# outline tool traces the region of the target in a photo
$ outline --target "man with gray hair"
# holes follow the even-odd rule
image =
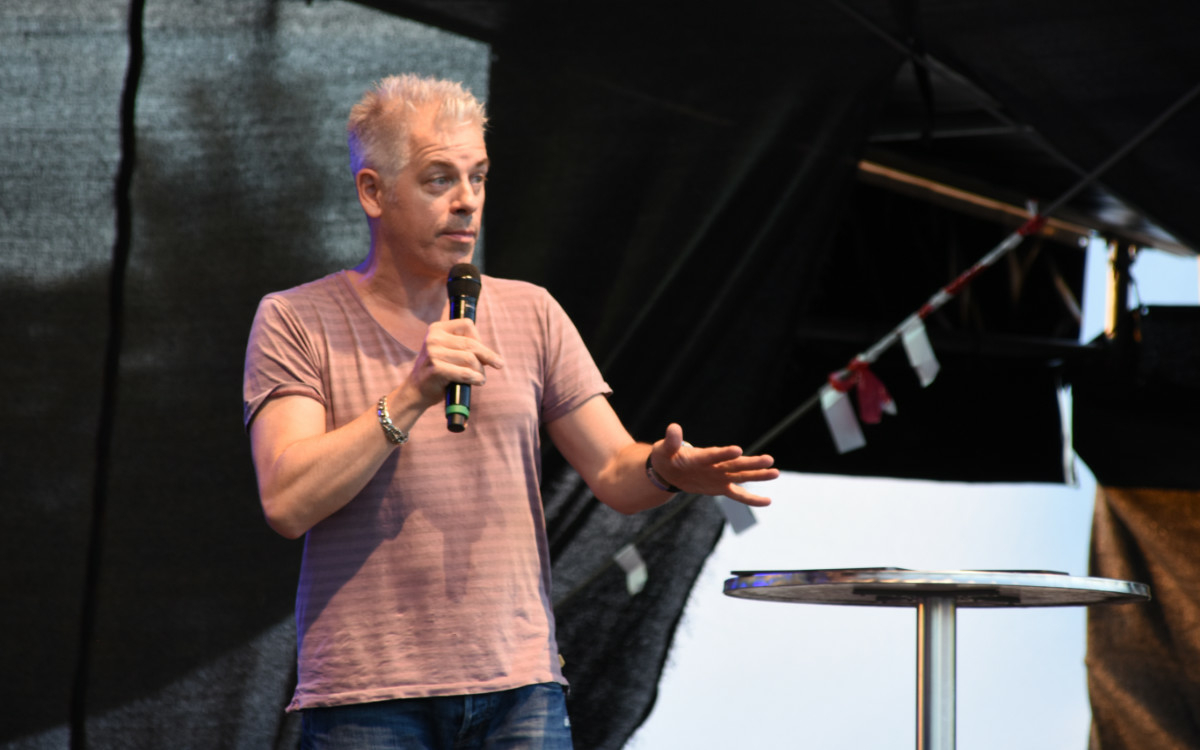
[[[265,519],[280,535],[306,539],[297,597],[298,684],[289,710],[302,710],[304,748],[571,748],[550,596],[550,564],[539,484],[541,427],[602,502],[625,514],[664,504],[678,491],[725,496],[755,506],[769,503],[740,484],[777,477],[770,456],[745,456],[738,446],[693,448],[675,423],[653,445],[632,439],[608,403],[609,390],[570,319],[544,289],[524,282],[485,277],[476,319],[450,315],[446,287],[451,268],[471,261],[481,226],[488,166],[484,106],[458,83],[406,75],[381,80],[353,107],[348,127],[353,177],[370,232],[370,247],[360,265],[262,299],[250,334],[244,375],[244,410]],[[452,433],[436,408],[451,384],[469,385],[475,393],[468,428]]]

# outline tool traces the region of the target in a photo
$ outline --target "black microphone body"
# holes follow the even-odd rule
[[[478,298],[481,291],[481,275],[474,265],[467,263],[461,263],[455,265],[450,271],[447,282],[447,290],[450,308],[450,319],[461,319],[465,318],[475,321]],[[452,383],[446,387],[445,410],[448,429],[452,432],[464,432],[470,413],[471,385]]]

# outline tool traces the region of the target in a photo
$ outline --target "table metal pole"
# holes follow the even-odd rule
[[[955,725],[956,668],[955,663],[956,641],[956,600],[949,596],[924,596],[917,606],[918,627],[917,638],[917,750],[955,750]]]

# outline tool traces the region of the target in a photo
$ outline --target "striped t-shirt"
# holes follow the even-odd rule
[[[482,342],[502,356],[506,367],[489,371],[487,385],[473,389],[470,419],[465,433],[448,432],[442,408],[430,408],[410,430],[410,441],[392,453],[358,497],[307,532],[297,597],[298,685],[290,709],[393,699],[497,691],[540,682],[565,681],[560,670],[550,600],[550,566],[539,487],[539,425],[555,420],[608,389],[572,322],[546,290],[528,283],[485,277],[475,320]],[[408,374],[417,353],[397,341],[371,316],[342,271],[308,284],[263,298],[249,339],[244,380],[244,416],[247,427],[266,399],[299,393],[323,403],[329,431],[369,410]]]

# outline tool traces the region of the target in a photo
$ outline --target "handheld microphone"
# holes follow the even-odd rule
[[[447,290],[450,307],[450,319],[458,319],[467,318],[474,321],[476,316],[476,307],[481,288],[481,275],[474,265],[467,263],[461,263],[455,265],[450,271],[447,283]],[[452,383],[446,387],[445,408],[448,430],[452,432],[464,432],[470,413],[471,385]]]

